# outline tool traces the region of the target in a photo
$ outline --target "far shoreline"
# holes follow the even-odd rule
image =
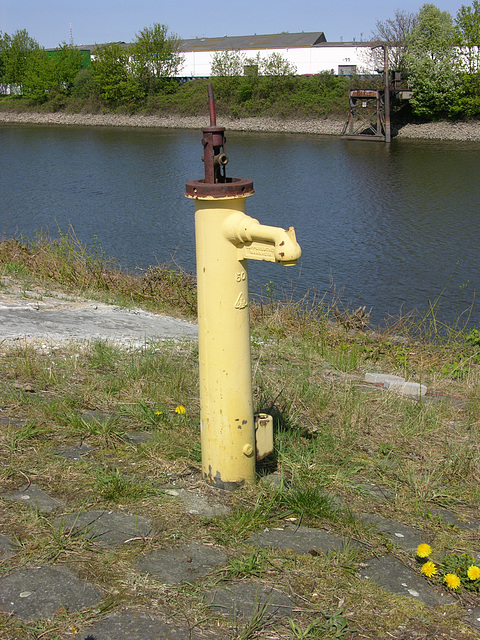
[[[58,112],[53,113],[0,111],[0,124],[16,124],[70,126],[88,126],[177,129],[201,129],[208,125],[208,115],[186,116],[170,114],[161,116],[105,114],[81,114]],[[236,118],[218,116],[218,126],[224,126],[231,131],[278,133],[296,133],[341,136],[347,118],[318,119],[285,119],[264,117]],[[395,138],[422,139],[452,141],[480,142],[480,121],[449,122],[445,121],[419,124],[410,123],[402,126],[395,134]]]

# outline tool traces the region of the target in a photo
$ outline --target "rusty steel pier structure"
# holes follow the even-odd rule
[[[388,48],[381,44],[378,48],[382,48],[384,55],[384,64],[383,73],[385,86],[381,89],[351,89],[349,93],[349,111],[348,118],[342,133],[342,137],[349,139],[380,141],[388,143],[391,141],[391,114],[390,105],[391,97],[398,99],[410,99],[411,92],[401,88],[401,74],[397,70],[393,74],[393,83],[388,63]]]

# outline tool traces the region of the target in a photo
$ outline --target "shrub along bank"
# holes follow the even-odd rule
[[[309,77],[285,76],[253,76],[219,77],[208,79],[198,79],[182,83],[175,80],[164,80],[158,84],[155,91],[137,98],[120,92],[108,98],[98,84],[94,82],[89,69],[82,69],[73,81],[69,92],[55,91],[42,95],[42,100],[34,99],[30,96],[4,96],[0,98],[0,110],[31,111],[49,112],[137,114],[153,115],[164,114],[198,115],[208,112],[206,86],[209,81],[213,83],[218,114],[235,118],[257,116],[322,118],[336,116],[345,117],[348,111],[349,88],[378,87],[381,81],[379,77],[363,78],[350,78],[324,73]]]

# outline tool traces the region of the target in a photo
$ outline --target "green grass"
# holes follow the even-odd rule
[[[232,493],[214,492],[230,509],[230,513],[206,519],[186,512],[182,504],[165,494],[165,488],[179,487],[194,492],[201,488],[197,345],[189,343],[161,343],[128,350],[107,341],[39,346],[27,340],[0,343],[0,495],[31,481],[66,503],[65,512],[108,508],[152,517],[158,534],[132,548],[101,549],[85,537],[52,528],[50,517],[0,496],[0,533],[20,543],[20,553],[0,563],[0,574],[18,567],[62,562],[75,566],[79,575],[103,588],[105,595],[97,610],[57,613],[52,620],[25,624],[0,613],[0,636],[6,640],[62,639],[86,621],[134,603],[138,610],[149,612],[159,602],[173,603],[193,624],[212,631],[220,626],[224,638],[369,638],[381,640],[402,630],[404,640],[419,638],[474,639],[476,633],[461,624],[461,612],[479,604],[477,591],[460,590],[456,606],[439,610],[393,595],[356,576],[366,556],[390,554],[420,571],[413,557],[390,544],[358,518],[358,513],[374,513],[423,530],[439,554],[480,553],[478,530],[461,529],[442,522],[435,509],[451,508],[460,520],[475,516],[480,497],[480,402],[479,332],[440,331],[423,340],[418,326],[387,328],[375,337],[341,325],[326,304],[286,304],[273,297],[265,305],[252,305],[252,371],[255,409],[274,416],[275,452],[259,465],[261,483]],[[201,603],[203,584],[168,588],[135,572],[135,559],[140,552],[194,541],[220,544],[228,553],[229,561],[208,582],[252,579],[294,595],[301,604],[289,620],[267,628],[261,610],[241,629],[209,617]],[[105,282],[98,281],[99,268],[88,268],[84,248],[65,247],[65,238],[58,244],[41,239],[25,244],[10,240],[0,244],[0,273],[2,292],[43,296],[48,292],[67,297],[81,292],[114,300],[119,297],[160,310],[168,308],[150,292],[143,297],[144,279],[106,270]],[[366,550],[346,549],[335,553],[301,556],[287,550],[253,550],[247,541],[256,531],[287,526],[307,525],[363,541]],[[440,395],[419,402],[363,384],[364,373],[371,370],[410,376]],[[60,448],[90,446],[82,461],[74,462],[57,454]],[[181,286],[176,275],[154,285],[171,291],[169,306]],[[267,483],[272,470],[283,478],[280,488]],[[390,498],[382,499],[365,488],[376,484]],[[22,257],[14,274],[10,267],[13,253]],[[448,363],[462,363],[461,367],[446,369]],[[177,313],[189,312],[183,301]],[[71,266],[62,270],[62,258]],[[181,404],[186,413],[175,412]]]

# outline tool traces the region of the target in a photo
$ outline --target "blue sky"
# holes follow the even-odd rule
[[[423,2],[408,0],[339,0],[333,3],[320,0],[226,0],[222,2],[185,0],[84,0],[0,0],[0,30],[11,35],[17,30],[24,29],[43,47],[54,47],[61,43],[70,41],[70,23],[72,27],[73,39],[76,45],[118,41],[132,42],[139,30],[156,22],[166,24],[170,31],[184,38],[273,33],[311,31],[324,31],[327,41],[368,40],[377,20],[384,20],[392,17],[397,9],[414,12],[418,11]],[[471,5],[471,0],[439,0],[433,3],[440,9],[449,11],[454,17],[462,4]]]

